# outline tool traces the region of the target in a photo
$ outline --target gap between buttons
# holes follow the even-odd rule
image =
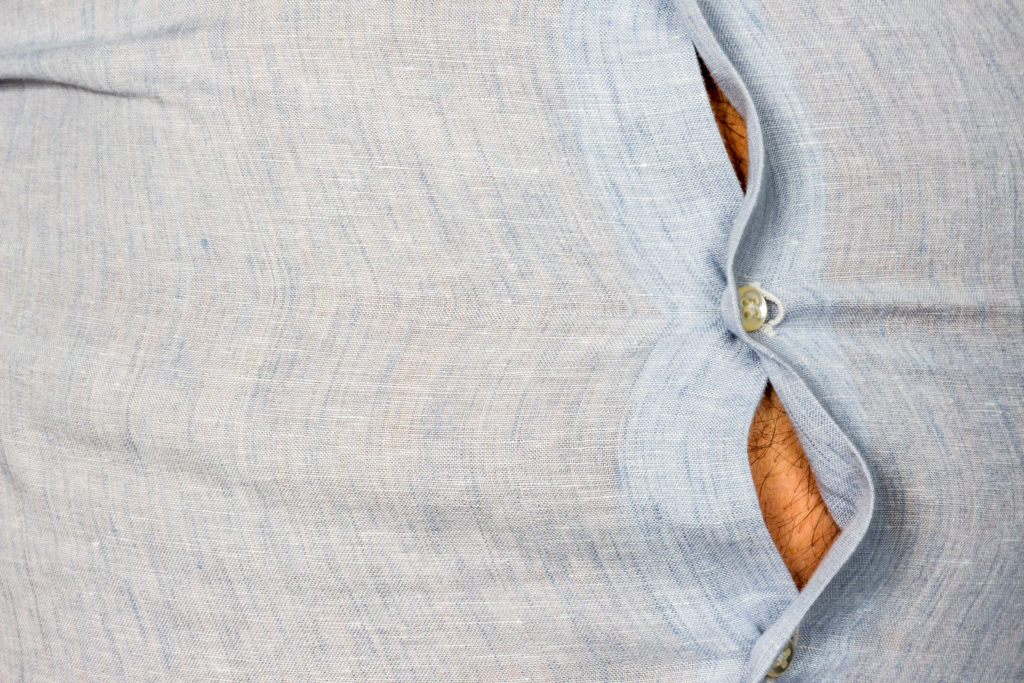
[[[753,417],[748,440],[748,453],[752,476],[766,526],[798,589],[803,588],[841,531],[829,512],[819,491],[812,471],[788,415],[770,383],[766,383],[766,388]],[[697,57],[715,118],[731,163],[744,190],[749,159],[745,121],[718,87],[698,52]],[[779,309],[773,324],[781,320],[782,308],[777,298],[775,302]],[[758,287],[763,299],[765,293]]]

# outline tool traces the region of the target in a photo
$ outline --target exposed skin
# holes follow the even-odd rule
[[[790,420],[773,388],[768,384],[753,417],[748,443],[748,455],[753,479],[766,525],[798,589],[803,588],[840,531],[825,505],[808,462]]]
[[[825,505],[808,462],[789,418],[777,394],[769,382],[754,414],[748,440],[748,455],[753,479],[766,525],[798,589],[803,588],[840,531]],[[744,120],[719,89],[702,62],[701,67],[710,102],[730,160],[745,192],[749,156],[747,148],[746,128]]]

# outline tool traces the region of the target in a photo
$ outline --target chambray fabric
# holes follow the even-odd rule
[[[259,0],[251,2],[0,2],[0,680],[760,681],[798,626],[794,660],[781,681],[1024,681],[1024,236],[1024,10],[1019,2],[745,0],[465,2]],[[778,390],[841,533],[806,587],[798,592],[764,525],[746,457],[748,427],[767,380]],[[696,53],[747,121],[751,162],[747,192],[741,191],[709,108]],[[786,306],[775,336],[742,331],[735,291],[757,281]]]

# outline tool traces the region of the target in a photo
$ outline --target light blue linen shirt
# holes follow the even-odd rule
[[[1024,19],[1020,2],[645,1],[259,0],[248,2],[9,0],[0,5],[0,676],[3,680],[760,681],[799,628],[787,681],[1024,681],[1024,304]],[[798,592],[762,520],[745,450],[752,415],[768,380],[779,392],[841,533],[804,589]],[[751,160],[746,194],[732,171],[705,94],[697,54],[747,122]],[[754,282],[777,298],[774,327],[744,331],[736,291]]]

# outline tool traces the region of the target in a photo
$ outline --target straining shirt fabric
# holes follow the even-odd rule
[[[1024,681],[1024,363],[1024,10],[1019,2],[595,1],[256,0],[252,2],[6,1],[0,9],[0,671],[2,680],[761,681],[798,631],[783,681]],[[806,587],[798,592],[765,526],[748,464],[747,437],[755,408],[769,380],[785,405],[840,534]],[[740,189],[708,103],[697,55],[747,122],[751,162],[746,192]],[[761,328],[745,330],[739,288],[770,293]]]

